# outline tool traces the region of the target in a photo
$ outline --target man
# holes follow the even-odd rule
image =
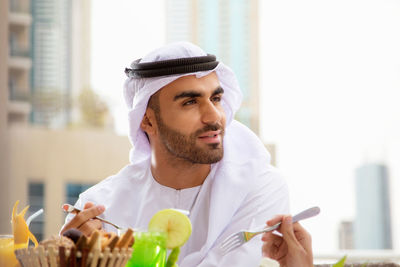
[[[181,249],[178,266],[257,266],[261,257],[261,244],[260,236],[224,256],[219,245],[229,235],[240,230],[262,225],[266,219],[278,214],[288,213],[288,193],[286,184],[274,168],[269,163],[270,158],[262,143],[249,129],[233,119],[241,103],[241,95],[237,80],[231,70],[195,45],[186,42],[168,45],[152,52],[143,58],[132,63],[132,69],[126,69],[128,78],[125,84],[125,99],[129,108],[130,138],[133,145],[130,155],[131,164],[122,169],[117,175],[108,178],[81,194],[76,206],[85,210],[73,218],[69,215],[61,232],[75,226],[88,235],[94,229],[103,227],[108,231],[114,231],[111,226],[102,224],[93,218],[101,213],[104,218],[124,227],[146,229],[150,219],[157,211],[167,208],[175,208],[189,210],[193,229],[191,237]]]

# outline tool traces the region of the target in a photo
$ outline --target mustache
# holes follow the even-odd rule
[[[197,136],[203,133],[210,131],[215,131],[219,130],[221,131],[221,135],[224,135],[224,129],[221,124],[207,124],[201,129],[197,130],[194,134],[196,136]]]

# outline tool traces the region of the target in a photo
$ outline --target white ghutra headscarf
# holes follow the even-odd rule
[[[140,127],[141,122],[146,110],[148,102],[151,96],[163,87],[181,77],[190,75],[194,75],[198,78],[205,76],[214,71],[217,75],[221,86],[224,90],[224,95],[221,103],[224,109],[227,118],[226,127],[232,122],[234,115],[241,105],[242,97],[238,82],[233,72],[230,68],[219,62],[217,66],[212,70],[187,73],[148,78],[136,78],[130,77],[125,81],[124,88],[124,97],[129,110],[129,128],[130,126],[129,136],[133,147],[130,153],[130,161],[135,164],[145,161],[150,157],[151,151],[147,137]],[[182,58],[205,56],[208,55],[202,49],[188,42],[177,42],[155,50],[141,59],[140,63],[161,61]]]

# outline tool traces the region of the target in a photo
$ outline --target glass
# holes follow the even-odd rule
[[[134,235],[135,241],[133,246],[133,250],[131,259],[127,263],[126,267],[164,267],[166,262],[166,234],[159,232],[135,232]]]
[[[14,251],[14,240],[12,235],[0,235],[0,266],[7,266],[14,267],[19,266],[19,264],[15,256]]]

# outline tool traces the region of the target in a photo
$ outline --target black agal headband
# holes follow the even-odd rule
[[[201,71],[205,71],[214,69],[219,63],[216,59],[216,56],[209,54],[206,56],[192,57],[158,61],[154,62],[150,62],[140,63],[141,59],[135,60],[131,65],[131,69],[125,67],[125,73],[128,77],[137,78],[146,78],[162,76],[177,74],[181,74],[194,72]]]

